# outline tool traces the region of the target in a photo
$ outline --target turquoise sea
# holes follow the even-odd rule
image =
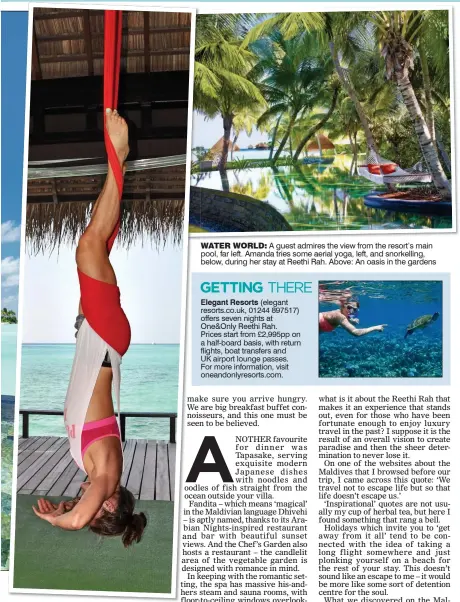
[[[15,395],[16,369],[16,352],[17,330],[17,325],[13,324],[9,324],[1,323],[1,341],[2,345],[1,356],[2,375],[1,382],[1,395]]]
[[[121,401],[121,411],[177,412],[178,402],[179,345],[131,345],[122,362]],[[23,344],[21,384],[21,409],[63,409],[64,402],[75,349],[75,344]],[[169,419],[138,419],[128,418],[126,425],[126,438],[169,439]],[[62,416],[54,417],[30,416],[30,435],[43,435],[66,436]]]
[[[2,401],[1,412],[2,416],[1,427],[1,515],[1,570],[8,568],[11,502],[11,491],[13,456],[14,397],[15,391],[17,325],[1,323],[1,366],[2,370],[1,387]]]

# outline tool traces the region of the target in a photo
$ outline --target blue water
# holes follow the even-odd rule
[[[13,458],[13,435],[14,413],[14,400],[9,396],[14,396],[15,392],[16,370],[16,355],[17,325],[1,323],[1,341],[2,345],[1,358],[1,395],[10,397],[2,397],[1,448],[1,490],[2,534],[1,569],[7,568],[9,555],[9,535],[11,504],[11,493]]]
[[[121,411],[177,412],[178,402],[179,345],[132,345],[122,361],[121,402]],[[73,344],[44,344],[42,345],[23,345],[21,384],[21,409],[63,409],[64,402],[75,349]],[[169,439],[169,418],[139,419],[128,418],[126,425],[126,438]],[[52,417],[30,416],[30,435],[44,435],[65,436],[62,417]]]
[[[342,290],[349,287],[357,297],[360,304],[358,329],[381,324],[389,324],[383,332],[374,332],[362,337],[354,337],[340,327],[329,333],[321,333],[319,339],[319,373],[321,377],[350,377],[354,378],[373,377],[443,377],[442,356],[442,283],[423,281],[382,281],[378,282],[366,282],[320,283],[328,290]],[[440,312],[439,318],[424,329],[418,329],[404,339],[407,325],[420,316]],[[336,307],[329,303],[320,303],[319,311],[330,311]]]
[[[1,395],[15,395],[16,371],[16,352],[17,330],[17,325],[1,323],[1,341],[2,345],[1,358],[2,375],[1,382]]]
[[[246,158],[247,159],[268,159],[270,155],[270,150],[241,149],[240,151],[235,151],[233,154],[229,153],[229,160],[234,160]],[[281,152],[281,157],[288,156],[290,152],[286,151]]]
[[[295,231],[419,229],[444,228],[452,228],[452,220],[450,216],[435,216],[398,212],[369,208],[364,205],[364,197],[378,187],[361,176],[350,175],[351,155],[335,155],[333,164],[313,165],[300,164],[295,166],[233,169],[226,172],[223,178],[219,171],[214,171],[192,174],[191,185],[218,190],[224,190],[249,196],[258,200],[267,202],[283,215]],[[234,158],[268,159],[269,151],[240,151],[234,153]],[[219,232],[224,231],[218,224],[206,224],[205,229]],[[365,162],[365,157],[361,156],[359,162]],[[197,224],[199,220],[195,223],[193,214],[190,222]]]

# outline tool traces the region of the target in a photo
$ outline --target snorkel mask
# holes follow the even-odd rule
[[[345,306],[349,314],[349,316],[356,318],[358,316],[359,312],[359,303],[355,302],[352,304],[346,304]]]

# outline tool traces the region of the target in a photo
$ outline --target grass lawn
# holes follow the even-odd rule
[[[100,538],[86,529],[72,532],[54,528],[47,522],[36,517],[31,507],[36,501],[36,496],[17,495],[14,577],[14,587],[33,589],[80,590],[119,592],[171,593],[173,526],[173,503],[162,501],[137,501],[135,510],[144,512],[147,516],[148,523],[141,542],[125,550],[119,537],[109,538]],[[65,498],[51,498],[56,501]]]

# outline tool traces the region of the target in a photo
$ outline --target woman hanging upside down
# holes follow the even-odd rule
[[[109,162],[107,177],[102,191],[93,208],[90,222],[80,239],[76,254],[81,296],[79,311],[76,324],[77,334],[76,352],[65,403],[64,418],[70,444],[70,451],[77,464],[88,476],[87,482],[82,484],[83,496],[57,505],[45,499],[38,500],[38,508],[33,508],[36,515],[52,524],[67,530],[78,530],[87,526],[96,534],[109,536],[120,535],[125,547],[140,540],[146,525],[146,515],[134,513],[135,497],[120,483],[123,470],[123,456],[120,433],[112,399],[112,388],[116,397],[118,413],[120,408],[120,369],[121,357],[127,351],[130,341],[129,323],[120,305],[120,295],[114,271],[109,259],[109,253],[119,227],[120,213],[120,189],[113,169]],[[117,113],[107,108],[105,126],[122,170],[129,151],[127,124]]]

